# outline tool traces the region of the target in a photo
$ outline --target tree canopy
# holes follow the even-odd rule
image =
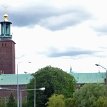
[[[63,94],[65,98],[66,97],[67,98],[68,97],[72,97],[73,93],[75,89],[75,83],[76,85],[74,77],[69,74],[68,73],[63,71],[62,69],[54,67],[48,66],[45,67],[40,69],[36,72],[35,73],[34,75],[33,73],[34,78],[33,78],[28,86],[28,88],[34,88],[34,84],[36,85],[36,89],[38,89],[42,87],[45,87],[46,88],[45,91],[42,91],[36,90],[36,103],[37,105],[35,106],[40,107],[46,107],[46,105],[45,105],[47,102],[49,97],[53,94]],[[29,99],[33,99],[34,95],[33,96],[33,92],[29,91],[28,97],[29,101],[29,105],[34,104],[32,103],[34,102]]]
[[[46,107],[65,107],[65,105],[64,96],[62,95],[53,94],[49,99],[49,101],[47,103],[48,106]]]
[[[102,105],[106,105],[107,107],[106,103],[107,105],[107,96],[106,98],[107,94],[107,89],[105,85],[103,84],[85,84],[84,86],[79,89],[78,89],[74,92],[72,100],[72,105],[73,103],[74,107],[106,107],[104,106]],[[99,106],[100,103],[101,106]]]
[[[7,102],[7,107],[16,107],[16,103],[13,95],[12,92],[9,97],[8,104]]]

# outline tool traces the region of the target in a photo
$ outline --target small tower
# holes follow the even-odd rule
[[[12,23],[8,21],[8,16],[9,15],[5,14],[4,14],[3,18],[4,16],[4,21],[0,22],[1,26],[1,33],[0,38],[1,40],[6,39],[7,40],[8,39],[12,39],[12,35],[10,33],[10,26]]]
[[[0,74],[4,73],[5,74],[15,74],[15,43],[12,39],[12,36],[10,30],[10,26],[12,23],[8,21],[8,15],[6,14],[5,13],[3,17],[4,21],[0,22],[1,26],[0,42]]]

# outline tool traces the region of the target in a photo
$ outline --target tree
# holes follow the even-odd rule
[[[96,107],[107,107],[107,97],[103,96],[102,98],[102,96],[100,97],[99,98],[96,102]]]
[[[43,87],[47,88],[44,90],[46,91],[36,91],[36,103],[37,105],[35,106],[40,107],[46,107],[46,105],[45,105],[48,100],[49,97],[53,94],[63,94],[65,98],[66,97],[72,97],[72,95],[75,89],[75,81],[74,77],[67,73],[62,70],[62,69],[49,66],[46,66],[46,67],[39,69],[34,75],[33,73],[34,78],[31,81],[29,85],[28,83],[28,88],[34,88],[34,82],[36,85],[36,89]],[[28,94],[28,100],[29,100],[28,104],[29,106],[33,105],[34,102],[31,100],[29,99],[33,99],[34,96],[33,91],[29,91]]]
[[[101,100],[98,98],[105,96],[107,96],[107,89],[105,85],[103,84],[85,84],[84,86],[79,89],[78,89],[74,92],[72,101],[74,102],[72,102],[74,106],[79,107],[97,107],[96,102],[100,102]]]
[[[12,92],[9,97],[9,99],[7,103],[7,107],[16,107],[16,103],[13,95]]]
[[[27,101],[26,97],[22,99],[22,107],[27,107]]]
[[[2,97],[0,97],[0,107],[6,107],[6,99]]]
[[[74,104],[74,102],[72,98],[66,98],[65,101],[65,107],[75,107]]]
[[[47,103],[48,106],[46,107],[65,107],[64,95],[63,97],[63,95],[59,95],[55,94],[50,97],[48,102]]]

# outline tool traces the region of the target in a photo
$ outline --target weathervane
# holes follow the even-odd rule
[[[4,17],[4,21],[8,21],[8,17],[7,12],[8,6],[5,5],[7,4],[3,5],[2,6],[4,11],[3,14],[4,12],[3,19]]]
[[[7,10],[8,6],[5,4],[2,5],[2,6],[5,13],[7,12]]]
[[[7,13],[7,8],[9,7],[5,5],[3,6],[4,8],[4,13]]]

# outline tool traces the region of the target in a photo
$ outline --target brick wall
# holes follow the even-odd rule
[[[0,41],[0,71],[1,75],[2,73],[5,74],[15,74],[15,42],[11,40],[3,40],[5,41]]]

